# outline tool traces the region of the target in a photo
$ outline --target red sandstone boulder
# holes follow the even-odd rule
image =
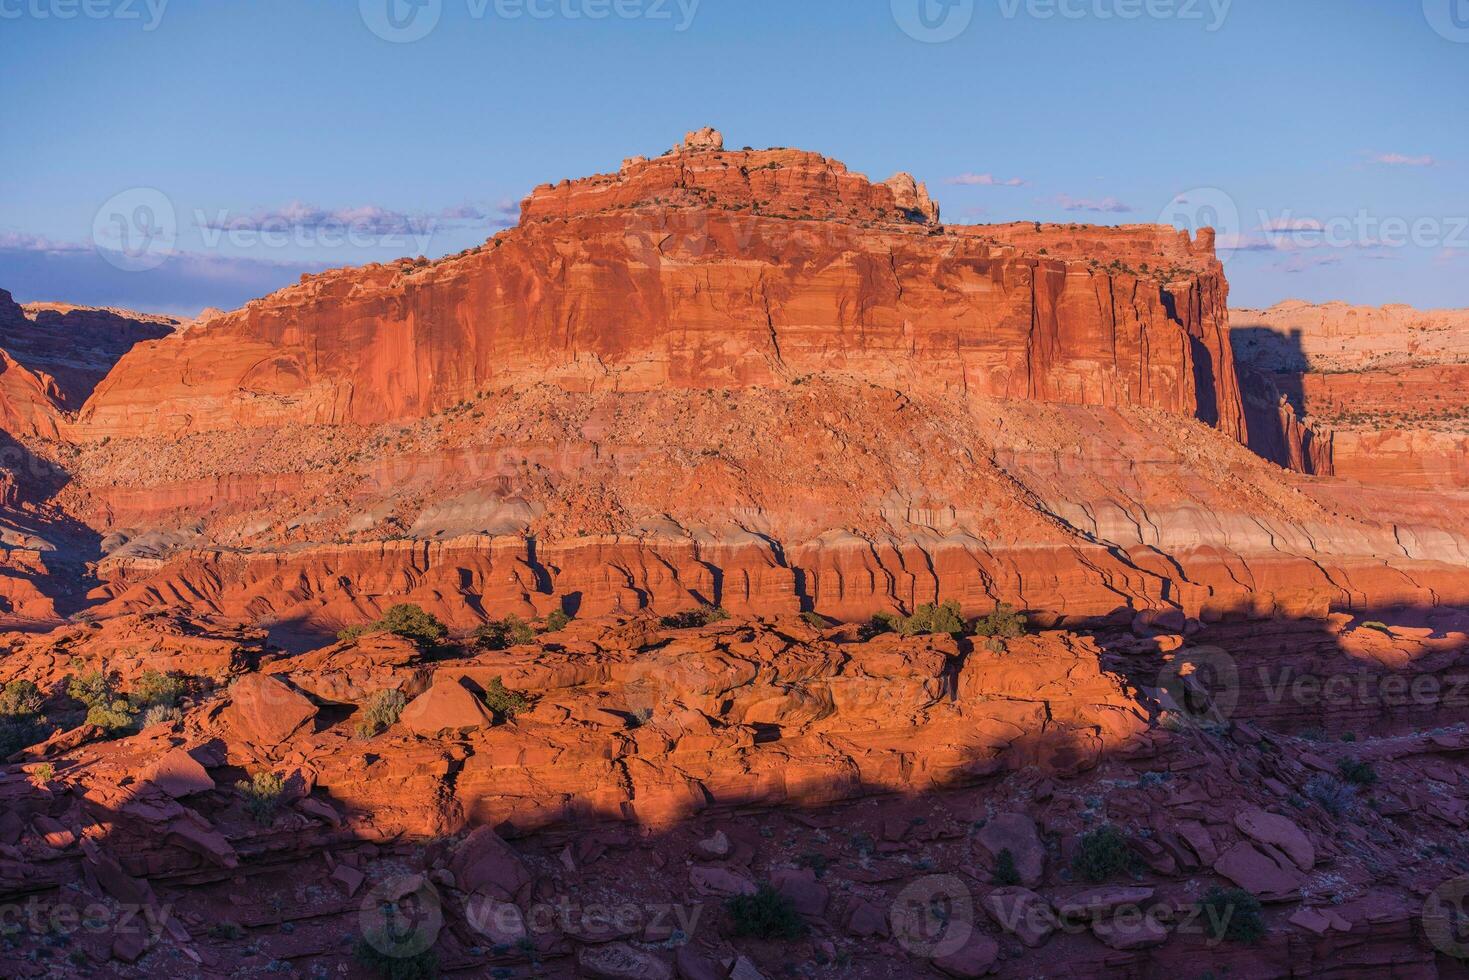
[[[305,728],[316,717],[318,709],[309,699],[275,678],[260,674],[251,674],[240,678],[230,688],[231,704],[225,709],[224,718],[234,735],[241,740],[269,748],[280,745]]]
[[[146,777],[166,793],[176,799],[213,790],[216,784],[206,770],[189,752],[182,748],[176,748],[164,755],[148,772]]]
[[[957,950],[934,958],[932,962],[935,967],[948,976],[969,980],[985,976],[994,971],[1000,948],[996,942],[983,934],[973,932],[963,946]]]
[[[1314,867],[1316,859],[1315,848],[1310,839],[1295,822],[1286,817],[1255,808],[1240,811],[1234,818],[1235,825],[1255,842],[1279,849],[1302,871],[1309,871]]]
[[[493,727],[494,718],[481,699],[468,689],[460,679],[441,674],[436,677],[432,686],[404,707],[399,718],[399,725],[408,731],[428,736],[449,732],[463,732]]]
[[[1241,841],[1223,853],[1214,864],[1215,871],[1265,902],[1283,902],[1298,898],[1304,878],[1295,868],[1283,866],[1248,842]]]
[[[1034,820],[1025,814],[1015,813],[1000,813],[986,823],[975,836],[975,841],[986,850],[992,860],[998,860],[1002,852],[1009,850],[1022,884],[1031,888],[1039,885],[1043,878],[1045,851],[1039,838]]]
[[[482,894],[503,902],[516,902],[529,887],[532,881],[531,875],[515,851],[489,827],[479,827],[459,844],[449,865],[456,887],[461,891]]]

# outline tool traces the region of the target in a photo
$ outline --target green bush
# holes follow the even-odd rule
[[[476,629],[474,635],[475,645],[481,649],[490,650],[503,650],[514,646],[532,643],[535,638],[535,632],[531,625],[516,615],[512,614],[500,620],[491,620]]]
[[[435,980],[438,976],[438,956],[431,948],[412,955],[384,951],[393,949],[410,938],[407,932],[401,937],[391,932],[380,932],[358,940],[353,949],[354,959],[361,965],[386,980]]]
[[[119,733],[133,726],[137,718],[129,709],[128,701],[118,700],[109,705],[99,703],[89,707],[86,717],[86,724],[99,726],[111,733]]]
[[[149,669],[143,671],[129,696],[134,711],[144,712],[148,709],[156,706],[175,707],[182,698],[186,689],[185,681],[179,676]]]
[[[1222,889],[1215,885],[1198,904],[1201,920],[1214,939],[1251,944],[1257,943],[1264,937],[1265,929],[1260,901],[1251,893],[1242,889]]]
[[[376,631],[375,624],[359,624],[346,627],[338,631],[337,636],[338,640],[342,642],[354,642],[364,636]]]
[[[976,636],[1005,639],[1017,638],[1026,635],[1028,628],[1028,621],[1024,614],[1009,605],[1000,602],[992,612],[976,620],[973,631]]]
[[[828,628],[830,624],[826,618],[820,614],[813,611],[806,611],[801,613],[801,619],[807,624],[817,629],[824,629]]]
[[[500,722],[508,721],[530,706],[530,700],[523,693],[506,688],[501,678],[495,677],[490,681],[485,690],[484,701],[486,706]]]
[[[34,716],[0,716],[0,761],[13,754],[45,740],[50,735],[50,729]]]
[[[912,615],[902,616],[889,613],[876,613],[862,631],[866,638],[886,633],[897,633],[904,636],[935,634],[960,635],[966,630],[958,601],[948,600],[938,604],[924,604],[917,607]]]
[[[376,692],[364,706],[362,718],[358,725],[358,734],[369,739],[387,730],[396,724],[407,701],[406,696],[399,690],[387,689]]]
[[[435,617],[414,604],[397,604],[390,607],[378,623],[379,629],[417,642],[420,646],[431,648],[440,644],[448,634],[448,628]]]
[[[546,633],[555,633],[561,631],[573,620],[564,610],[556,609],[546,617],[543,632]]]
[[[1338,763],[1338,769],[1341,776],[1347,783],[1359,786],[1372,786],[1378,781],[1378,776],[1373,768],[1369,763],[1357,760],[1343,759]]]
[[[89,708],[97,706],[110,706],[119,699],[115,686],[110,676],[101,670],[94,669],[69,677],[66,694]]]
[[[343,642],[355,641],[368,634],[386,632],[412,640],[422,648],[431,649],[438,647],[448,635],[448,628],[441,621],[415,604],[395,604],[387,609],[381,618],[374,623],[346,627],[338,632],[338,639]]]
[[[236,788],[240,793],[244,801],[245,808],[258,823],[268,826],[272,823],[284,792],[285,783],[283,777],[271,772],[262,771],[254,774],[250,780],[241,780],[236,783]]]
[[[730,615],[723,607],[706,604],[695,610],[689,610],[665,616],[661,620],[662,627],[666,629],[686,629],[706,626],[729,619]]]
[[[898,626],[898,632],[905,636],[932,634],[944,634],[957,635],[963,633],[965,628],[958,602],[951,600],[938,604],[924,604],[917,607],[912,615],[901,620]]]
[[[44,696],[35,683],[28,680],[19,679],[9,682],[0,693],[0,716],[12,717],[31,716],[39,714],[44,703]]]
[[[868,639],[881,634],[897,632],[902,618],[890,613],[875,613],[862,630],[863,637]]]
[[[1006,848],[1000,851],[996,858],[996,863],[993,875],[993,883],[1000,886],[1015,886],[1021,884],[1021,877],[1018,871],[1013,853],[1010,849]]]
[[[1099,884],[1130,870],[1134,860],[1124,835],[1112,825],[1105,825],[1082,835],[1072,865],[1073,871],[1088,882]]]
[[[778,939],[793,940],[801,938],[808,932],[808,926],[796,911],[792,903],[768,884],[761,884],[754,895],[736,895],[725,903],[733,936],[769,940]]]

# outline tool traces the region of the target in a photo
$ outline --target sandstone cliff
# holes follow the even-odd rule
[[[468,253],[429,264],[403,263],[323,273],[188,332],[140,347],[118,365],[81,412],[77,439],[185,433],[292,422],[373,424],[422,418],[488,391],[545,380],[573,391],[733,388],[787,384],[822,371],[898,387],[1078,405],[1158,407],[1204,419],[1237,438],[1244,434],[1243,413],[1227,342],[1226,283],[1212,249],[1168,228],[944,228],[924,191],[905,175],[878,185],[817,154],[788,150],[726,152],[704,147],[626,163],[620,172],[537,188],[523,203],[521,224]]]
[[[1308,472],[1332,472],[1359,481],[1444,489],[1469,487],[1469,311],[1420,311],[1406,306],[1354,307],[1339,303],[1313,305],[1291,301],[1265,311],[1237,310],[1232,314],[1234,345],[1244,370],[1263,373],[1254,402],[1279,401],[1287,452],[1305,456]],[[1311,469],[1311,456],[1330,461],[1330,469]],[[1269,430],[1263,423],[1251,426],[1252,437]],[[1291,431],[1301,434],[1291,446]]]

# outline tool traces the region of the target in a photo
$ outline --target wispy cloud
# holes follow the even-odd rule
[[[1325,226],[1319,220],[1308,218],[1293,218],[1283,217],[1276,219],[1270,219],[1263,222],[1258,230],[1269,233],[1277,232],[1321,231]]]
[[[218,231],[244,230],[261,232],[294,230],[316,232],[332,229],[350,229],[367,235],[398,236],[418,235],[449,224],[483,225],[493,227],[507,227],[519,212],[506,200],[489,209],[468,203],[431,212],[404,212],[372,205],[326,209],[296,200],[280,207],[256,210],[246,214],[232,215],[226,210],[217,211],[212,217],[199,213],[196,219],[200,227]]]
[[[1020,178],[1000,178],[988,173],[975,173],[968,172],[945,179],[945,183],[950,185],[967,186],[992,186],[1015,187],[1025,186],[1028,182]]]
[[[57,241],[41,236],[20,232],[0,232],[0,251],[51,253],[90,251],[92,246],[74,242]]]
[[[1111,196],[1099,199],[1081,198],[1075,198],[1063,193],[1053,198],[1051,202],[1068,211],[1082,211],[1102,213],[1130,213],[1136,210],[1133,206],[1120,201],[1116,198]]]
[[[1422,167],[1434,167],[1438,161],[1431,155],[1414,156],[1394,152],[1373,154],[1370,158],[1371,162],[1382,165],[1393,166]]]

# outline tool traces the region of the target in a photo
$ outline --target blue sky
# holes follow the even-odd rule
[[[732,146],[792,145],[824,152],[879,180],[904,169],[928,183],[949,221],[1222,222],[1235,305],[1265,305],[1286,298],[1469,307],[1469,0],[250,0],[0,0],[0,284],[22,300],[54,299],[188,313],[207,305],[230,307],[292,281],[304,270],[460,250],[493,234],[535,183],[614,169],[625,155],[660,153],[691,127],[716,125]]]

